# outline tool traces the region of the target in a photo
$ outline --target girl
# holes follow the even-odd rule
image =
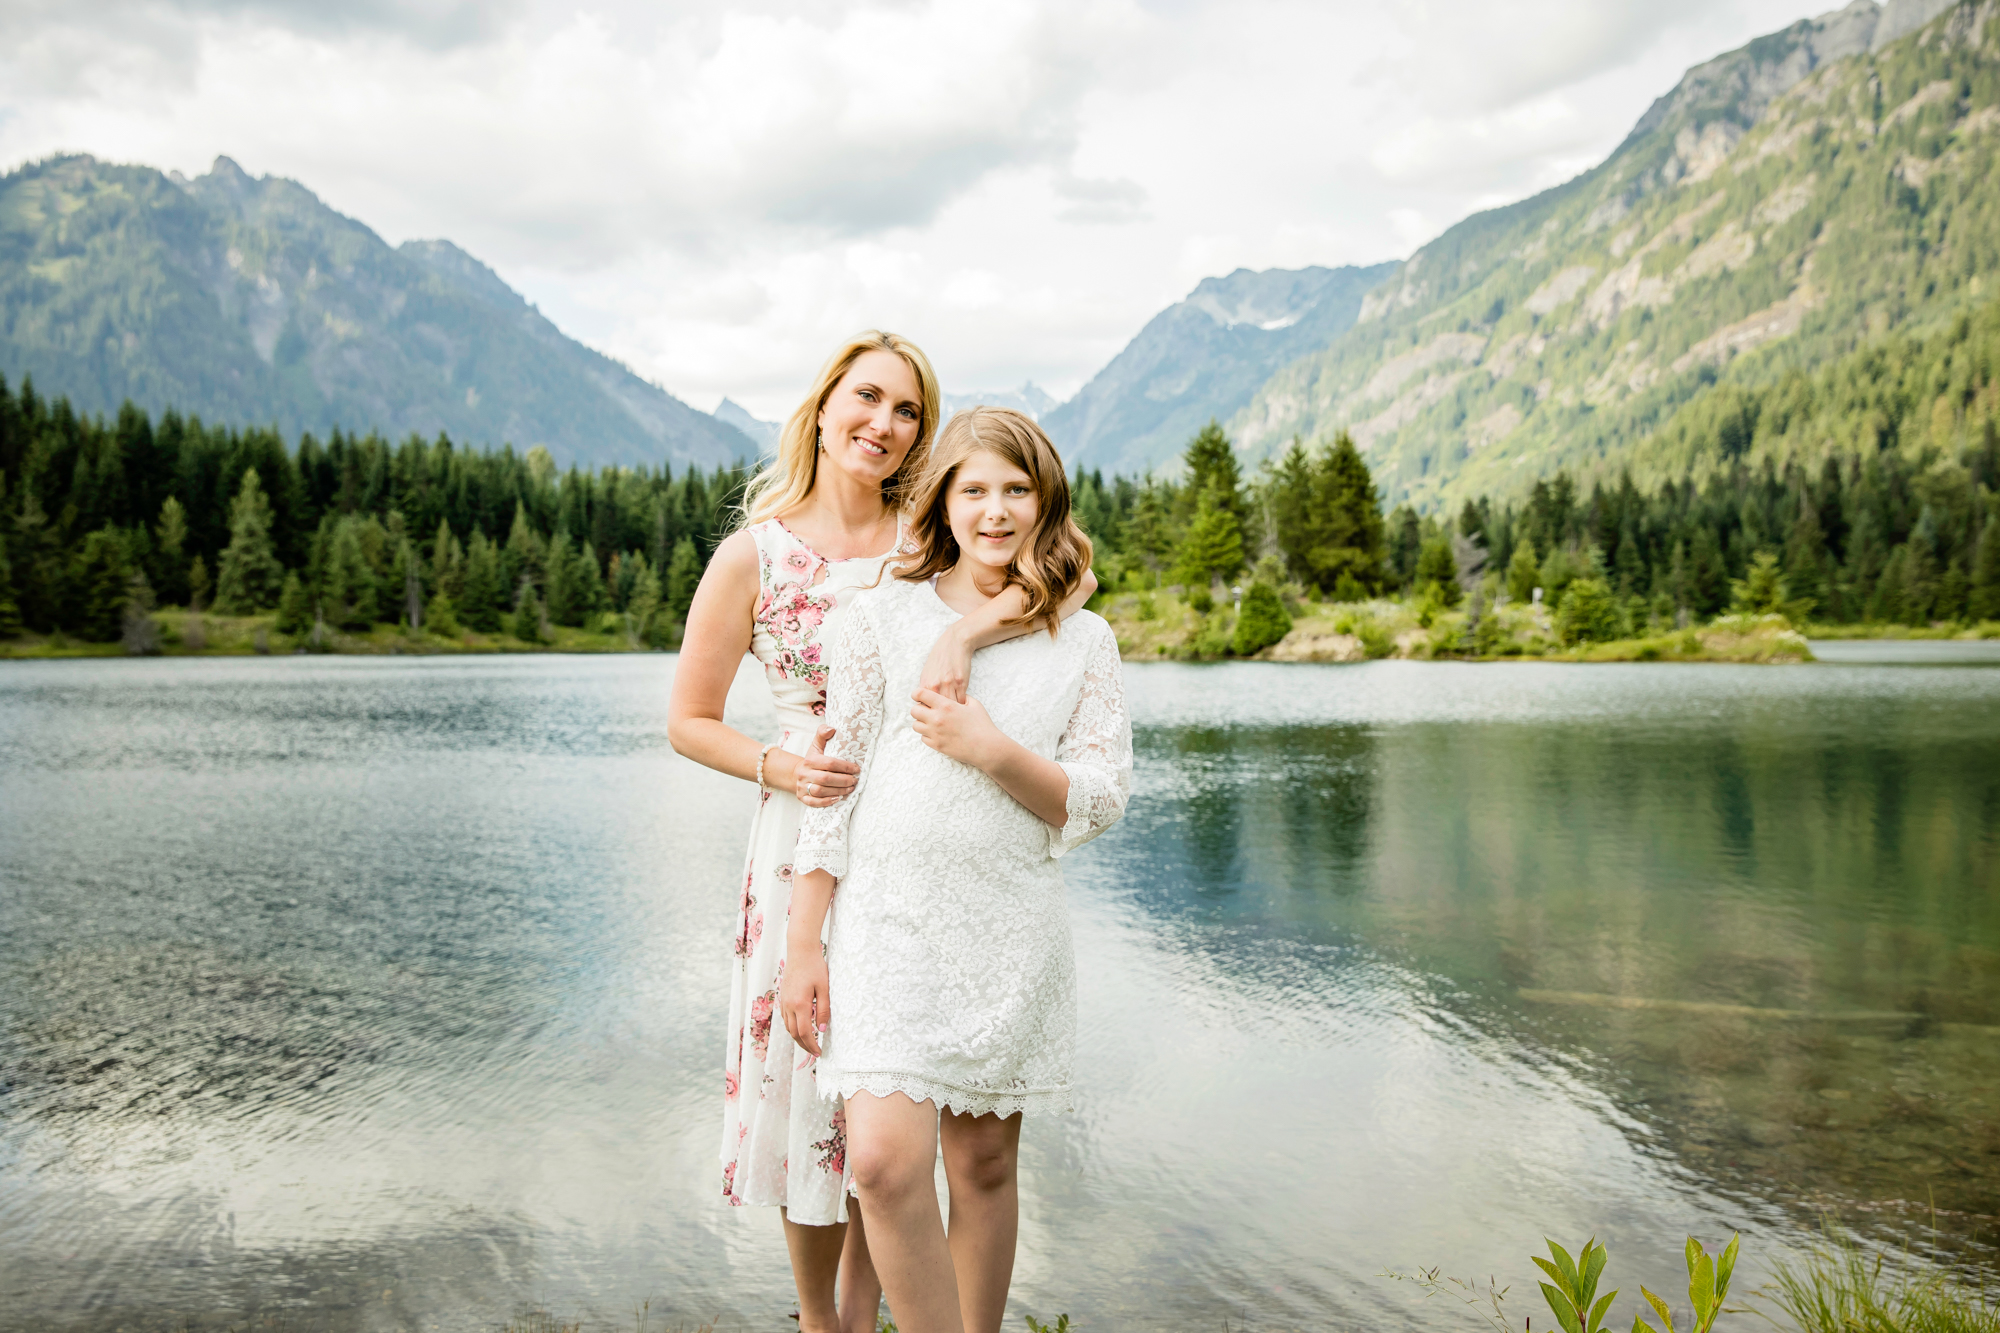
[[[781,993],[785,1027],[814,1056],[821,1091],[844,1098],[850,1164],[869,1226],[872,1257],[899,1326],[909,1333],[998,1333],[1011,1277],[1017,1220],[1016,1162],[1022,1113],[1068,1109],[1075,1028],[1074,961],[1057,858],[1102,831],[1122,815],[1130,787],[1131,743],[1115,637],[1101,617],[1082,612],[1058,628],[1056,610],[1088,570],[1091,545],[1074,524],[1061,459],[1032,419],[1010,410],[979,408],[952,418],[918,484],[911,529],[914,552],[886,585],[859,594],[840,630],[827,717],[859,774],[851,799],[805,813],[793,863],[794,891]],[[923,661],[937,635],[1011,586],[1026,594],[1022,619],[1042,631],[976,653],[963,703],[923,686]],[[931,1176],[941,1137],[951,1195],[951,1226],[947,1240]],[[820,928],[840,889],[823,953]]]
[[[826,672],[821,650],[854,592],[879,580],[885,560],[905,543],[900,514],[938,425],[940,387],[922,350],[894,334],[870,331],[837,350],[785,428],[775,461],[752,482],[746,501],[748,525],[719,544],[694,597],[674,678],[668,735],[677,751],[713,768],[760,784],[762,793],[741,884],[724,1078],[723,1195],[734,1205],[776,1205],[783,1211],[804,1333],[874,1333],[880,1296],[859,1224],[847,1227],[844,1121],[837,1100],[819,1095],[811,1077],[794,1078],[802,1058],[782,1024],[772,1024],[798,822],[803,806],[831,805],[852,789],[857,766],[819,752]],[[939,633],[924,669],[925,684],[961,700],[972,650],[1029,632],[1017,619],[1027,604],[1023,590],[1012,589]],[[778,741],[763,745],[722,722],[725,697],[747,649],[762,662],[784,730]],[[1071,595],[1064,611],[1080,608],[1093,583]]]

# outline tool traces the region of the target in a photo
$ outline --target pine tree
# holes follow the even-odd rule
[[[1424,543],[1415,569],[1415,583],[1420,590],[1435,585],[1437,599],[1446,607],[1456,606],[1461,599],[1462,593],[1457,577],[1457,569],[1449,539],[1440,532]]]
[[[462,594],[460,603],[465,621],[473,629],[482,633],[496,633],[501,630],[506,591],[499,550],[482,532],[475,531],[466,556]]]
[[[1183,455],[1186,477],[1181,504],[1183,521],[1191,521],[1203,495],[1212,494],[1216,506],[1230,514],[1241,528],[1246,516],[1240,470],[1233,445],[1216,420],[1212,419],[1190,441]]]
[[[1285,637],[1290,631],[1292,623],[1275,586],[1267,580],[1260,578],[1253,581],[1244,595],[1229,649],[1237,656],[1250,656]]]
[[[544,595],[548,618],[554,625],[575,626],[582,624],[582,597],[580,557],[572,551],[567,532],[560,532],[548,546]]]
[[[543,628],[544,609],[536,595],[532,581],[524,577],[517,590],[515,608],[509,620],[508,630],[517,639],[530,644],[544,642],[546,638]]]
[[[1331,519],[1322,543],[1315,548],[1311,557],[1321,588],[1334,587],[1344,575],[1370,591],[1379,586],[1385,551],[1385,526],[1373,477],[1350,436],[1344,429],[1323,452],[1319,462],[1316,502]]]
[[[200,611],[207,607],[211,590],[211,581],[209,571],[203,558],[198,553],[191,561],[188,578],[189,594],[187,606],[189,610]]]
[[[1866,612],[1868,620],[1885,623],[1905,623],[1908,612],[1906,583],[1909,560],[1909,546],[1905,544],[1895,548],[1884,565],[1869,599]]]
[[[430,557],[430,572],[433,589],[440,589],[455,601],[463,596],[464,566],[464,552],[448,521],[440,518]]]
[[[639,568],[627,606],[627,612],[633,633],[642,643],[653,644],[660,642],[655,634],[663,634],[666,626],[656,623],[666,619],[659,614],[662,600],[662,587],[657,573],[639,556]]]
[[[170,604],[185,604],[188,586],[185,549],[188,533],[184,508],[176,497],[170,496],[163,503],[155,530],[156,542],[155,560],[159,594]]]
[[[1215,577],[1228,578],[1243,565],[1243,542],[1238,522],[1215,491],[1205,489],[1181,543],[1177,565],[1183,583],[1191,590],[1206,590]]]
[[[1705,619],[1714,615],[1722,609],[1728,593],[1728,577],[1721,550],[1713,529],[1704,524],[1697,527],[1690,547],[1687,570],[1688,592],[1688,605],[1691,611]]]
[[[1565,645],[1572,646],[1585,642],[1603,642],[1618,638],[1621,627],[1617,602],[1602,578],[1586,576],[1573,579],[1564,592],[1556,619],[1557,632]]]
[[[1789,611],[1787,582],[1780,567],[1778,556],[1767,549],[1755,555],[1744,579],[1731,581],[1731,613],[1752,615],[1785,614]]]
[[[691,538],[684,536],[678,540],[674,548],[666,576],[665,609],[667,616],[676,623],[684,623],[701,575],[701,564]]]
[[[1531,602],[1534,589],[1540,586],[1541,575],[1532,541],[1524,540],[1516,545],[1505,576],[1507,594],[1510,599],[1525,604]]]
[[[114,527],[107,525],[87,536],[78,556],[75,582],[82,594],[82,604],[73,626],[83,638],[95,642],[114,642],[121,637],[130,574],[123,535]]]
[[[424,610],[422,625],[427,632],[447,638],[457,637],[461,632],[456,607],[447,592],[441,586],[431,597]]]
[[[1825,539],[1817,508],[1808,498],[1802,498],[1797,516],[1787,538],[1783,562],[1784,580],[1800,613],[1809,613],[1813,608],[1827,603]]]
[[[134,566],[127,577],[125,602],[122,613],[120,643],[128,656],[157,656],[163,650],[160,628],[152,613],[156,605],[155,595],[142,569]]]
[[[275,555],[271,534],[272,513],[254,467],[246,470],[230,515],[231,540],[221,556],[216,589],[216,610],[229,614],[250,614],[275,602],[280,590],[284,571]]]
[[[1968,600],[1968,614],[1972,619],[1981,621],[2000,620],[2000,504],[1989,502],[1987,518],[1979,538],[1969,583]]]
[[[279,600],[275,628],[280,633],[297,636],[304,634],[311,628],[314,618],[312,600],[297,572],[289,571],[285,578]]]
[[[375,580],[365,555],[361,537],[363,521],[351,516],[339,521],[334,527],[323,578],[320,608],[325,620],[339,628],[364,631],[372,626],[378,615]]]
[[[529,521],[524,504],[518,500],[509,535],[500,562],[506,589],[517,589],[523,577],[543,584],[545,577],[545,546]]]

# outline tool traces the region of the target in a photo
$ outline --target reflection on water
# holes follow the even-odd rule
[[[1129,819],[1069,862],[1081,975],[1079,1112],[1028,1125],[1017,1311],[1068,1311],[1106,1326],[1453,1325],[1374,1273],[1421,1262],[1519,1277],[1541,1235],[1606,1237],[1620,1285],[1671,1282],[1681,1235],[1744,1227],[1752,1268],[1825,1209],[1885,1233],[1929,1217],[1980,1263],[2000,1194],[2000,671],[1975,667],[1771,669],[1378,663],[1359,667],[1132,667],[1140,788]],[[0,674],[0,1328],[140,1329],[283,1312],[300,1327],[491,1329],[530,1302],[626,1325],[641,1298],[673,1319],[775,1329],[792,1306],[775,1218],[722,1207],[714,1163],[728,922],[750,792],[673,756],[663,736],[672,658],[272,661],[16,664]],[[750,677],[731,705],[750,730],[767,719]]]

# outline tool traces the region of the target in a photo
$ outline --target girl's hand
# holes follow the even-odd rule
[[[958,761],[983,770],[990,767],[998,750],[1007,741],[976,698],[958,702],[937,691],[920,687],[913,695],[912,728],[928,746]]]
[[[962,621],[946,629],[934,643],[926,660],[920,680],[921,689],[935,692],[956,703],[965,703],[971,658],[974,647],[961,630]]]
[[[811,749],[797,760],[792,786],[795,796],[806,806],[827,807],[837,803],[851,793],[858,780],[859,765],[851,760],[828,756],[824,752],[825,743],[836,733],[833,728],[821,726],[818,730]]]
[[[780,990],[780,1006],[785,1028],[800,1047],[816,1058],[821,1054],[820,1038],[826,1032],[830,1016],[830,996],[827,964],[819,942],[815,938],[807,948],[793,947],[788,949]]]

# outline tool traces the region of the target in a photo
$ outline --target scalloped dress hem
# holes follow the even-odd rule
[[[1001,1093],[963,1087],[917,1075],[890,1071],[856,1072],[828,1071],[823,1060],[816,1072],[822,1096],[831,1090],[844,1099],[862,1091],[881,1098],[899,1092],[915,1103],[932,1102],[942,1112],[976,1116],[992,1114],[1004,1118],[1019,1114],[1067,1113],[1074,1109],[1070,1086]]]

